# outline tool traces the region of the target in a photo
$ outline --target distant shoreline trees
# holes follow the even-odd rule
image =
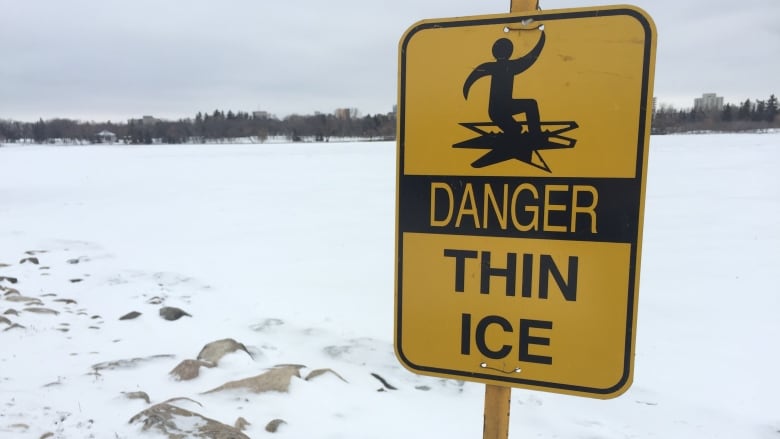
[[[173,121],[145,117],[120,123],[104,122],[86,122],[60,118],[30,122],[0,120],[0,142],[15,143],[101,143],[106,141],[105,133],[112,134],[111,141],[127,144],[222,143],[243,139],[249,142],[263,143],[270,138],[296,142],[306,141],[323,142],[335,139],[394,140],[396,133],[396,113],[359,116],[356,109],[339,109],[330,114],[318,113],[307,115],[292,114],[281,119],[265,112],[252,113],[215,110],[210,113],[198,112],[195,117]],[[737,104],[725,104],[720,110],[678,109],[665,104],[654,110],[652,117],[652,134],[711,132],[734,132],[757,131],[780,127],[780,107],[777,97],[773,94],[767,99],[746,100]]]
[[[356,109],[340,109],[331,114],[317,113],[310,115],[289,115],[282,119],[264,112],[253,113],[215,110],[211,113],[198,112],[194,118],[171,121],[151,118],[133,119],[123,123],[101,122],[87,122],[61,118],[31,122],[0,120],[0,142],[61,143],[100,143],[106,140],[101,134],[108,132],[114,134],[117,142],[132,144],[218,143],[238,139],[261,143],[270,138],[281,138],[292,142],[309,141],[326,142],[333,138],[343,139],[394,140],[396,119],[394,113],[359,116]]]
[[[727,103],[719,110],[704,111],[695,109],[687,109],[679,110],[672,107],[663,105],[653,113],[652,134],[690,133],[695,132],[733,132],[756,131],[774,128],[780,128],[780,108],[777,97],[773,94],[765,100],[752,100],[748,99],[736,105]]]

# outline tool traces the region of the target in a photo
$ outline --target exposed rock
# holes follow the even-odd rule
[[[59,315],[59,311],[54,310],[49,308],[37,307],[28,307],[23,309],[23,311],[28,312],[39,314],[58,315]]]
[[[44,433],[39,439],[46,439],[54,437],[54,433],[52,432],[46,432],[48,433]]]
[[[134,319],[138,317],[143,314],[141,312],[133,311],[130,312],[120,317],[119,320],[130,320]]]
[[[9,267],[12,265],[10,264],[4,263],[0,263],[0,268],[4,268]]]
[[[385,389],[392,390],[397,390],[397,388],[387,382],[384,378],[379,375],[375,373],[371,373],[372,376],[381,382]]]
[[[14,291],[10,292],[6,292],[4,299],[11,302],[23,302],[36,301],[40,301],[40,299],[35,297],[25,296],[17,293],[19,291]]]
[[[3,312],[4,315],[11,315],[18,316],[19,314],[20,313],[16,310],[12,308],[10,308]]]
[[[136,367],[138,364],[151,361],[165,359],[171,359],[176,357],[174,355],[166,354],[156,355],[146,357],[139,357],[128,359],[123,359],[107,362],[103,362],[92,365],[93,371],[121,369],[128,369]]]
[[[171,404],[171,400],[150,407],[137,414],[130,419],[129,424],[142,424],[143,431],[154,430],[163,434],[172,439],[196,438],[213,439],[249,439],[249,437],[236,428],[230,426],[183,408]]]
[[[43,304],[41,300],[37,298],[27,296],[17,295],[12,295],[4,297],[6,301],[22,303],[31,304],[41,305]]]
[[[71,304],[77,304],[77,301],[72,299],[62,298],[60,299],[55,299],[54,302],[57,302],[66,304],[70,305]]]
[[[135,391],[133,392],[122,392],[123,395],[128,399],[141,399],[145,401],[148,405],[150,402],[150,398],[146,392],[140,391]]]
[[[202,349],[196,359],[207,361],[217,365],[220,359],[229,353],[241,350],[247,353],[253,359],[252,355],[247,349],[244,344],[238,342],[231,338],[227,338],[207,343]]]
[[[162,307],[159,311],[159,315],[164,319],[170,321],[174,321],[184,316],[192,317],[191,315],[179,308],[173,307]]]
[[[58,380],[53,382],[48,383],[43,385],[44,388],[47,388],[59,386],[63,384],[62,377],[58,377]]]
[[[285,421],[281,419],[275,419],[271,421],[265,426],[265,430],[268,432],[275,433],[282,424],[286,424],[286,421]]]
[[[214,368],[216,364],[211,362],[198,360],[186,359],[169,372],[169,374],[174,376],[177,380],[184,381],[191,380],[199,376],[199,371],[200,367]]]
[[[38,258],[34,257],[28,257],[20,260],[19,264],[29,263],[27,262],[37,265],[39,264],[39,262]]]
[[[234,428],[238,429],[238,430],[242,431],[246,430],[246,426],[252,425],[245,418],[241,417],[237,418],[237,419],[234,424]]]
[[[79,278],[72,278],[74,279],[70,279],[68,280],[72,283],[78,283],[83,281],[83,279]]]
[[[3,316],[0,316],[0,323],[8,325],[11,325],[12,323],[9,319]]]
[[[299,369],[299,370],[304,368],[307,366],[300,364],[277,364],[272,367],[276,368],[287,367],[291,367]]]
[[[272,391],[279,392],[288,392],[292,377],[300,377],[300,370],[301,366],[295,365],[289,365],[285,366],[278,366],[271,369],[260,375],[240,380],[228,382],[214,389],[210,390],[204,393],[211,393],[236,389],[247,390],[254,393],[260,393]]]
[[[18,279],[14,277],[4,276],[0,276],[0,282],[5,281],[10,282],[8,283],[16,284],[18,281]],[[6,265],[4,266],[9,266],[7,265]]]
[[[30,428],[29,425],[22,423],[17,423],[9,425],[9,428],[12,429],[28,430]]]
[[[4,329],[3,332],[5,332],[9,331],[13,329],[26,329],[26,327],[22,325],[14,323]]]
[[[347,381],[341,376],[330,368],[326,368],[324,369],[320,369],[312,370],[305,378],[306,381],[309,381],[313,379],[323,375],[327,373],[331,373],[346,383]]]
[[[148,299],[146,303],[151,304],[158,305],[163,303],[164,301],[164,299],[158,296],[151,297],[153,298]]]
[[[18,296],[22,294],[19,291],[19,290],[12,288],[2,288],[2,289],[4,292],[4,294],[2,295],[7,296],[16,295]]]

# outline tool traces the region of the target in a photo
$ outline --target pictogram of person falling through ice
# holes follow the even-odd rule
[[[510,160],[515,159],[551,173],[550,168],[541,156],[539,150],[550,149],[573,148],[577,140],[560,135],[561,133],[577,128],[577,123],[573,121],[553,122],[542,122],[540,118],[539,103],[533,98],[514,98],[515,77],[532,67],[540,57],[546,41],[545,31],[541,30],[539,39],[535,46],[525,55],[512,59],[514,44],[507,38],[500,38],[493,43],[492,54],[495,60],[483,63],[476,67],[466,79],[463,86],[463,96],[467,101],[473,84],[482,78],[489,78],[490,82],[488,105],[488,116],[492,122],[462,122],[461,125],[479,134],[480,136],[452,145],[457,148],[491,149],[487,153],[472,163],[472,167],[479,168]],[[558,126],[557,131],[542,130],[543,126]],[[485,128],[497,127],[501,132],[486,131]],[[524,121],[516,119],[516,115],[525,115]]]

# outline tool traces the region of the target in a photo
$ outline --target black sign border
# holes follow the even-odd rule
[[[642,83],[639,117],[635,179],[639,180],[642,199],[644,192],[643,172],[645,165],[645,140],[648,134],[646,101],[648,102],[654,43],[654,27],[645,15],[636,9],[619,7],[611,9],[563,10],[523,15],[508,15],[470,19],[456,19],[423,22],[410,29],[402,40],[400,50],[400,63],[398,121],[398,132],[397,191],[403,176],[405,143],[406,49],[411,39],[417,32],[428,29],[506,24],[516,24],[529,18],[541,21],[548,21],[623,15],[635,18],[642,26],[645,32],[643,52]],[[631,245],[623,368],[622,376],[616,384],[607,388],[600,388],[519,378],[510,375],[504,376],[447,369],[414,364],[404,355],[402,346],[403,294],[403,233],[396,218],[396,262],[395,345],[396,353],[403,364],[411,370],[457,378],[514,384],[520,387],[564,393],[572,392],[604,398],[617,395],[629,388],[633,367],[633,346],[635,338],[634,330],[635,326],[634,318],[637,299],[636,283],[638,251],[638,245],[642,230],[637,225],[637,234]],[[396,197],[396,212],[400,211],[400,196]],[[640,200],[640,213],[644,208],[644,201]]]

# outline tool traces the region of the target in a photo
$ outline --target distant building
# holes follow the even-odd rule
[[[701,98],[695,98],[694,103],[694,110],[706,112],[715,111],[721,111],[723,108],[723,97],[719,97],[714,93],[704,93]]]
[[[334,111],[334,115],[337,119],[344,120],[354,119],[357,115],[357,110],[350,108],[339,108]]]
[[[153,126],[161,120],[149,115],[145,115],[138,119],[128,119],[128,124],[139,124],[145,127],[149,127]]]
[[[107,130],[103,130],[96,134],[97,141],[100,143],[115,143],[117,138],[116,134]]]

